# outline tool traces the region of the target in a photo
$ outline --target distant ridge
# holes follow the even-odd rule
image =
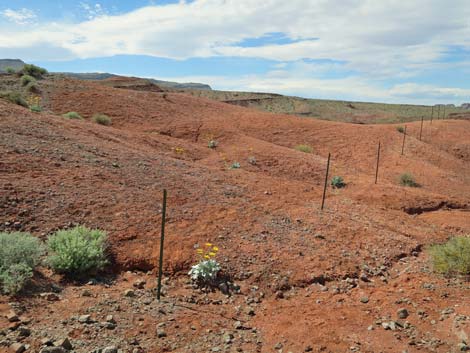
[[[213,90],[209,85],[200,83],[182,83],[167,81],[158,80],[149,78],[143,78],[161,87],[179,90],[189,89],[196,90]],[[119,75],[112,74],[108,73],[80,73],[62,72],[61,74],[70,77],[78,79],[87,80],[103,80],[115,77],[119,77]]]

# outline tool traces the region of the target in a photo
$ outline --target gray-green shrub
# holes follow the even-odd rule
[[[7,91],[2,91],[4,92],[0,92],[0,98],[3,98],[11,102],[12,103],[28,108],[29,107],[28,104],[19,92]]]
[[[72,111],[67,113],[66,113],[62,115],[65,118],[71,119],[75,119],[82,120],[83,118],[79,113]]]
[[[404,173],[400,175],[400,184],[403,186],[414,187],[418,187],[419,185],[415,180],[415,179],[411,173]]]
[[[302,144],[294,147],[295,150],[300,151],[306,153],[312,153],[313,150],[311,146],[303,144]]]
[[[98,123],[98,124],[106,126],[110,126],[112,123],[112,121],[110,117],[104,114],[94,114],[92,118],[94,122]]]
[[[43,110],[41,106],[37,105],[32,105],[30,108],[31,111],[37,113],[43,112],[41,111]]]
[[[5,72],[9,74],[13,74],[16,73],[15,69],[11,67],[6,67]]]
[[[26,90],[27,91],[31,93],[39,93],[40,91],[39,87],[36,81],[32,81],[27,84],[25,88]]]
[[[346,184],[341,176],[334,176],[331,181],[331,186],[334,188],[342,188],[346,186]]]
[[[33,77],[29,75],[23,75],[21,78],[21,82],[22,86],[25,86],[32,82],[35,83],[36,81],[37,80]]]
[[[44,248],[40,240],[28,233],[16,232],[11,233],[1,232],[0,235],[0,282],[3,292],[10,294],[15,294],[22,289],[28,280],[32,277],[34,268],[40,263],[41,257],[44,253]]]
[[[48,238],[47,243],[49,252],[48,263],[56,272],[65,274],[69,276],[81,276],[95,272],[104,268],[107,263],[106,252],[106,244],[107,236],[106,232],[96,229],[92,229],[82,226],[78,226],[71,229],[65,230],[59,230]]]
[[[403,126],[399,126],[395,129],[400,133],[404,133],[405,132],[405,128]]]
[[[43,75],[47,74],[47,70],[38,66],[31,64],[25,64],[22,70],[20,71],[24,74],[22,75],[29,75],[39,79],[43,77]]]
[[[435,271],[447,275],[470,275],[470,237],[460,236],[451,238],[450,240],[443,244],[431,246],[428,250],[432,261],[433,267]]]

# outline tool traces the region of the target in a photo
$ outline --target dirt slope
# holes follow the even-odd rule
[[[169,196],[165,273],[172,278],[167,284],[168,300],[164,308],[183,301],[192,308],[176,310],[172,318],[187,325],[166,321],[168,331],[180,336],[162,340],[147,332],[159,322],[158,303],[145,313],[140,332],[133,332],[135,313],[119,313],[129,325],[118,328],[124,350],[132,336],[138,337],[143,351],[206,352],[216,346],[225,333],[235,331],[235,344],[222,344],[222,351],[270,352],[275,351],[332,351],[394,352],[403,350],[450,351],[461,341],[452,321],[457,315],[466,315],[465,284],[446,281],[430,271],[423,248],[457,234],[470,234],[470,162],[469,157],[470,121],[427,121],[420,142],[419,123],[408,123],[404,157],[400,155],[403,137],[393,125],[355,125],[264,113],[182,94],[138,91],[67,79],[53,79],[41,83],[45,113],[35,114],[0,99],[0,230],[23,229],[43,238],[53,230],[77,223],[108,230],[115,269],[153,270],[158,260],[161,190],[167,187]],[[220,262],[233,280],[241,285],[241,294],[227,299],[219,292],[204,295],[187,286],[184,274],[195,260],[194,246],[208,241],[216,242],[221,249]],[[119,301],[121,292],[137,275],[118,273],[111,288],[91,286],[93,299],[81,299],[79,286],[68,286],[63,293],[64,300],[42,307],[40,298],[24,300],[28,314],[38,318],[47,309],[55,312],[45,324],[49,325],[65,310],[82,314],[85,307],[99,308],[101,294]],[[346,189],[328,191],[325,211],[319,211],[327,154],[332,153],[332,175],[342,175],[347,183]],[[394,317],[401,306],[410,307],[410,326],[386,331],[380,324]],[[400,173],[411,172],[420,184],[420,188],[404,188],[397,183]],[[92,123],[90,118],[95,112],[108,114],[114,123],[109,128]],[[373,184],[378,140],[382,145],[378,185]],[[87,118],[83,121],[66,120],[57,114],[75,110]],[[97,344],[97,340],[78,330],[72,337],[87,336],[82,352]],[[232,316],[257,331],[233,329]],[[292,149],[299,144],[310,144],[314,152],[310,155]],[[440,311],[452,306],[455,311],[437,324]],[[257,315],[245,315],[239,307],[253,307]],[[210,139],[219,141],[216,150],[206,147]],[[213,314],[229,317],[213,323]],[[234,161],[240,162],[241,169],[229,169]],[[131,308],[138,304],[126,300],[122,305]],[[51,334],[59,334],[64,329],[54,326]],[[202,309],[195,318],[191,311]],[[254,156],[256,163],[248,163]]]

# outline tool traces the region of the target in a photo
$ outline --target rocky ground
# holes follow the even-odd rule
[[[401,152],[403,135],[392,125],[356,125],[270,114],[176,93],[133,89],[136,83],[119,81],[121,88],[51,76],[40,82],[42,113],[33,113],[0,99],[0,231],[26,230],[43,239],[54,230],[80,224],[103,229],[109,233],[111,265],[105,274],[73,283],[41,267],[29,287],[17,297],[0,297],[0,350],[15,352],[181,352],[454,352],[469,350],[469,284],[465,278],[446,279],[432,271],[425,247],[457,235],[470,234],[470,121],[452,120],[427,123],[419,141],[419,123],[408,123],[404,156]],[[208,293],[191,284],[187,272],[196,259],[195,247],[209,240],[220,247],[218,259],[229,281]],[[164,297],[159,303],[156,299],[155,286],[163,187],[169,191],[165,266]],[[343,189],[328,189],[325,210],[320,209],[327,153],[332,153],[332,175],[342,175],[348,185]],[[399,185],[398,176],[405,171],[413,174],[422,187],[408,188]],[[107,113],[114,123],[109,127],[94,124],[90,118],[95,113]],[[382,145],[378,184],[374,184],[377,144],[380,139]],[[86,118],[82,121],[66,120],[60,114],[75,110]],[[310,144],[314,153],[306,154],[292,148],[299,144]],[[218,140],[217,149],[208,148],[209,140]],[[14,84],[12,77],[3,79],[2,85]],[[237,161],[242,168],[229,169]]]

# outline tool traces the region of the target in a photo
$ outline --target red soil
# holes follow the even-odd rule
[[[166,347],[166,351],[192,351],[182,347],[201,340],[209,327],[198,326],[198,320],[207,324],[215,313],[236,316],[236,304],[243,304],[247,296],[265,293],[254,317],[247,317],[250,327],[256,327],[263,343],[241,345],[244,351],[272,352],[276,343],[282,343],[283,351],[301,352],[310,345],[314,351],[337,352],[353,351],[376,352],[452,351],[462,339],[460,331],[469,332],[463,321],[457,329],[452,319],[459,315],[469,315],[468,284],[448,281],[431,272],[424,249],[429,244],[445,241],[451,235],[470,234],[470,120],[426,121],[422,141],[418,140],[420,123],[409,123],[404,157],[400,155],[403,135],[392,125],[357,125],[270,114],[180,94],[148,92],[111,88],[92,82],[58,79],[43,84],[43,101],[49,113],[35,114],[0,100],[0,230],[24,229],[42,238],[54,230],[78,223],[107,230],[116,269],[153,270],[157,264],[162,188],[169,189],[165,271],[172,279],[167,298],[189,297],[194,290],[184,286],[184,274],[195,261],[194,246],[211,240],[221,248],[220,261],[223,267],[242,287],[242,295],[221,306],[193,305],[210,313],[195,317],[190,310],[180,310],[176,314],[180,327],[167,330],[180,334],[179,345]],[[36,298],[28,300],[28,316],[40,317],[52,309],[47,325],[65,312],[80,312],[83,305],[92,305],[93,299],[76,298],[77,287],[69,286],[63,296],[68,300],[42,306],[44,301]],[[347,183],[346,189],[328,190],[325,211],[319,211],[327,153],[332,152],[332,175],[341,175]],[[412,329],[384,330],[375,320],[395,320],[397,308],[408,307]],[[412,172],[421,188],[400,187],[398,179],[402,172]],[[117,299],[127,283],[120,274],[113,287],[101,291]],[[95,113],[105,113],[113,119],[110,127],[93,124],[89,118]],[[382,143],[378,185],[373,184],[378,140]],[[75,110],[85,117],[85,121],[66,120],[56,115]],[[300,143],[312,146],[313,154],[300,153],[292,148]],[[155,339],[144,347],[151,353],[166,345]],[[439,322],[440,311],[451,306],[456,312]],[[157,319],[151,315],[144,318],[144,327],[154,327]],[[220,325],[229,330],[234,328],[231,320],[221,319]],[[219,141],[216,150],[206,147],[210,139]],[[241,164],[241,169],[227,169],[236,160]],[[131,330],[125,335],[148,336]],[[210,298],[224,298],[220,292],[211,294]],[[256,158],[256,165],[248,164],[248,157]],[[432,291],[422,287],[425,283],[434,285]],[[184,323],[196,326],[196,330],[188,330]],[[321,291],[320,281],[330,290]],[[367,295],[369,303],[358,300]],[[359,280],[362,274],[372,281]],[[426,316],[416,314],[422,309]]]

